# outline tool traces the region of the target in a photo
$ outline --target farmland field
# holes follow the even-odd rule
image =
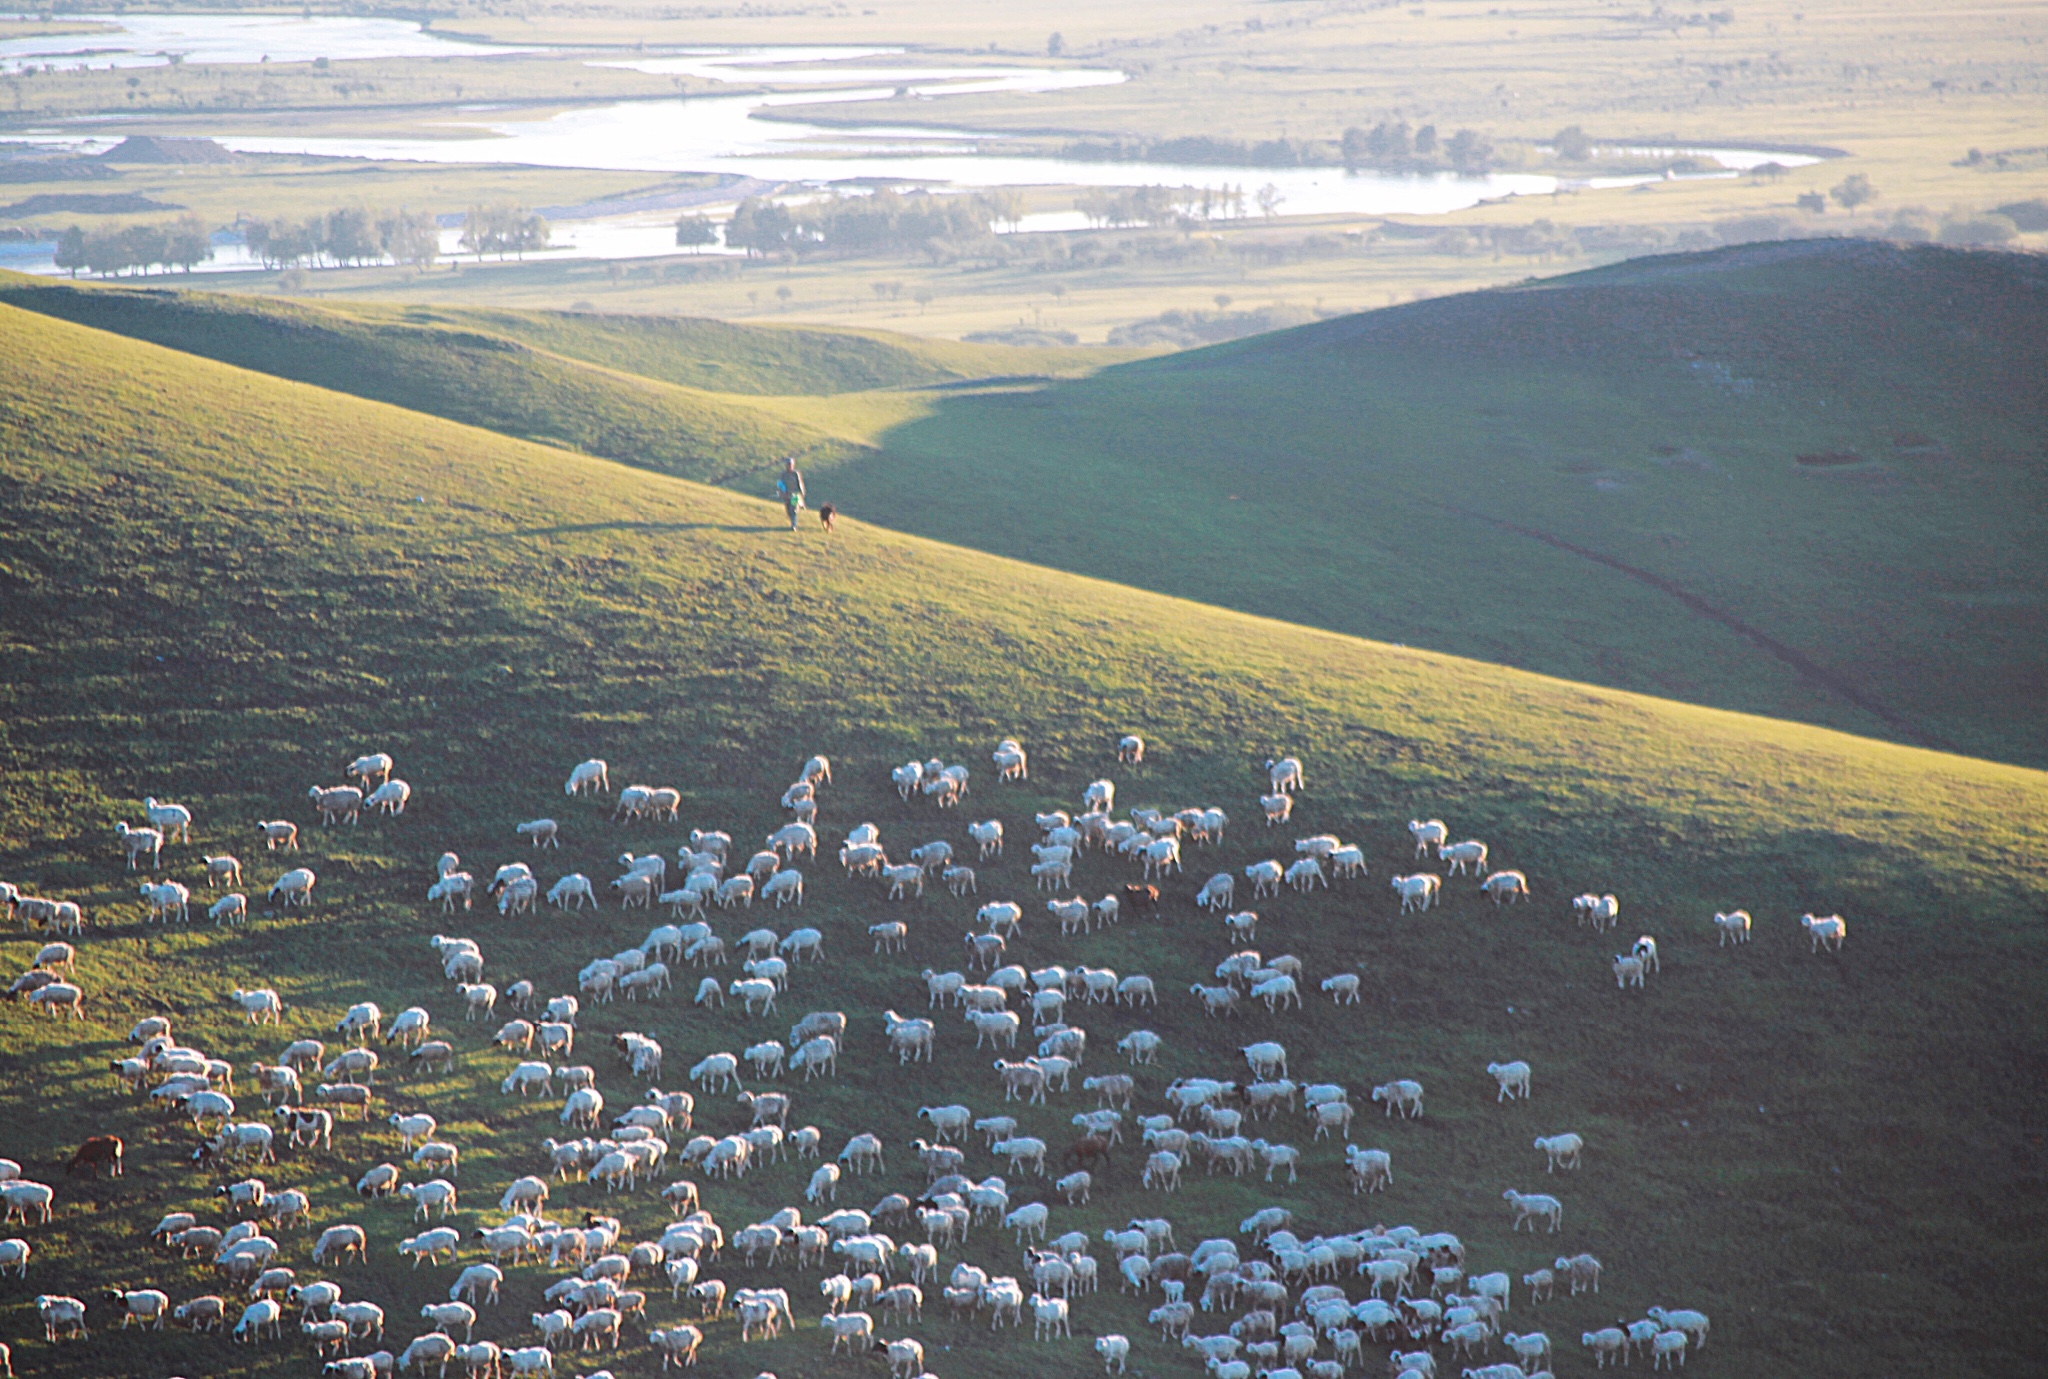
[[[1171,1197],[1138,1188],[1139,1146],[1123,1146],[1086,1207],[1053,1206],[1054,1232],[1168,1215],[1184,1248],[1278,1202],[1303,1236],[1401,1223],[1459,1234],[1475,1269],[1521,1273],[1580,1249],[1605,1261],[1601,1295],[1533,1306],[1517,1286],[1511,1320],[1558,1343],[1558,1373],[1591,1372],[1577,1334],[1657,1303],[1709,1312],[1713,1337],[1688,1374],[2010,1375],[2038,1353],[2044,1044],[2041,838],[2048,779],[2036,770],[1583,684],[1347,635],[1358,627],[1188,579],[1137,579],[1138,549],[1111,529],[1090,552],[1019,550],[1068,574],[855,521],[792,535],[754,498],[298,382],[0,304],[0,694],[0,878],[87,906],[79,1023],[5,1007],[0,1151],[58,1190],[24,1279],[0,1282],[0,1329],[24,1375],[314,1373],[310,1344],[125,1332],[98,1294],[116,1281],[185,1298],[219,1289],[212,1270],[151,1247],[149,1227],[175,1209],[217,1221],[221,1173],[192,1166],[193,1130],[120,1092],[105,1067],[138,1017],[168,1013],[181,1038],[244,1067],[295,1037],[326,1038],[350,1002],[424,1006],[459,1053],[452,1075],[381,1069],[373,1118],[261,1174],[311,1194],[315,1226],[361,1222],[372,1257],[333,1276],[389,1311],[395,1352],[454,1274],[397,1260],[409,1211],[349,1190],[365,1168],[400,1156],[385,1114],[428,1109],[462,1151],[460,1228],[492,1221],[498,1192],[543,1164],[559,1103],[498,1094],[509,1064],[434,972],[433,933],[475,936],[491,981],[570,991],[584,962],[637,942],[654,918],[635,912],[443,915],[421,899],[443,848],[483,875],[518,857],[607,884],[621,851],[673,853],[692,827],[729,829],[742,851],[785,818],[775,799],[809,753],[833,758],[820,837],[874,820],[893,855],[991,816],[1006,823],[1007,856],[982,866],[979,897],[1025,904],[1013,961],[1097,965],[1155,977],[1158,1009],[1068,1008],[1091,1037],[1084,1072],[1118,1070],[1114,1040],[1142,1024],[1167,1039],[1135,1108],[1151,1114],[1173,1076],[1240,1076],[1239,1044],[1283,1040],[1296,1080],[1343,1082],[1361,1113],[1351,1138],[1392,1152],[1395,1184],[1370,1200],[1348,1193],[1338,1148],[1289,1112],[1256,1131],[1305,1150],[1299,1183],[1192,1173]],[[715,929],[820,927],[827,960],[796,968],[771,1020],[690,1005],[695,970],[659,1001],[586,1008],[577,1043],[614,1111],[640,1094],[606,1042],[631,1027],[663,1041],[667,1088],[701,1055],[782,1034],[805,1010],[844,1010],[852,1022],[837,1078],[793,1086],[795,1124],[884,1137],[888,1170],[841,1184],[839,1206],[917,1190],[918,1105],[1003,1109],[988,1058],[943,1011],[933,1065],[900,1069],[886,1053],[881,1012],[923,1013],[922,969],[964,966],[974,898],[888,902],[826,860],[808,865],[803,916],[716,912]],[[1159,911],[1062,939],[1026,874],[1032,818],[1107,775],[1122,806],[1220,805],[1234,821],[1221,847],[1190,850]],[[1369,878],[1260,903],[1259,950],[1299,956],[1310,998],[1303,1010],[1207,1021],[1186,991],[1232,949],[1194,887],[1327,830],[1363,846]],[[1074,1339],[1044,1345],[928,1311],[880,1334],[917,1334],[940,1376],[1084,1373],[1089,1335],[1127,1333],[1137,1374],[1200,1373],[1109,1281],[1074,1305]],[[147,926],[111,831],[151,794],[190,804],[198,824],[163,869],[206,899],[200,853],[238,852],[256,913],[245,928]],[[1140,398],[1228,397],[1232,369],[1296,368],[1303,390],[1328,379],[1302,352],[1348,347],[1340,321],[1304,335],[974,401],[1065,391],[1103,416]],[[827,1360],[813,1269],[745,1267],[728,1251],[708,1275],[791,1290],[796,1332],[742,1348],[731,1318],[707,1324],[706,1373],[881,1374],[880,1359]],[[1441,818],[1529,876],[1532,901],[1497,911],[1454,877],[1440,911],[1399,917],[1387,878],[1413,868],[1408,819]],[[416,793],[403,816],[321,829],[305,794],[371,748],[390,750]],[[624,783],[677,786],[685,802],[674,824],[611,823],[609,803],[562,796],[568,767],[594,754]],[[257,846],[255,819],[292,817],[320,882],[307,912],[268,914],[260,892],[286,863]],[[810,1166],[783,1162],[703,1190],[727,1233],[798,1198]],[[615,1212],[628,1240],[657,1237],[669,1214],[652,1194],[557,1182],[550,1213]],[[958,812],[898,801],[887,768],[930,755],[970,766],[973,790]],[[884,487],[925,454],[896,437],[813,486],[868,484],[876,517],[918,528]],[[477,1334],[526,1345],[550,1270],[520,1265]],[[1259,825],[1264,759],[1300,755],[1308,781],[1287,828]],[[126,1177],[65,1179],[57,1157],[97,1131],[128,1139]],[[41,1291],[92,1299],[92,1338],[45,1344],[32,1305]],[[1555,1191],[1566,1206],[1558,1236],[1511,1234],[1501,1190]],[[1663,967],[1640,992],[1615,989],[1607,956],[1641,932],[1658,937]],[[1076,1088],[1017,1115],[1057,1148],[1092,1101]],[[562,1373],[659,1371],[634,1322],[622,1351],[560,1361]],[[1572,924],[1568,899],[1590,889],[1620,896],[1623,928],[1599,938]],[[985,1225],[945,1257],[1019,1273],[1010,1233]],[[1397,1076],[1426,1084],[1425,1118],[1385,1120],[1366,1094]],[[1497,1105],[1486,1063],[1515,1057],[1536,1068],[1530,1103]],[[227,993],[260,984],[283,994],[282,1029],[245,1025]],[[1532,1135],[1583,1133],[1585,1167],[1546,1178]],[[1815,956],[1796,920],[1806,910],[1849,918],[1845,952]],[[997,786],[987,753],[1009,734],[1032,751],[1029,783]],[[1717,949],[1707,917],[1739,904],[1758,920],[1753,944]],[[512,825],[545,814],[562,821],[561,852],[527,851]],[[1076,870],[1088,897],[1137,877],[1094,852]],[[744,1127],[738,1106],[702,1095],[696,1123],[714,1135]],[[1335,1008],[1313,987],[1342,970],[1362,976],[1363,1002]],[[908,952],[872,954],[867,925],[906,919]],[[1179,478],[1195,511],[1227,482],[1217,469]],[[1135,730],[1152,744],[1142,767],[1116,766],[1114,741]],[[290,1230],[280,1256],[308,1280],[311,1231]],[[1061,502],[1105,515],[1105,497],[1072,480]],[[996,501],[1025,448],[983,466]],[[1048,1185],[1011,1173],[1012,1202],[1050,1198]],[[399,332],[355,336],[366,369]],[[652,1324],[686,1314],[650,1284]],[[1001,1171],[975,1140],[967,1171]],[[6,935],[22,967],[39,937]]]

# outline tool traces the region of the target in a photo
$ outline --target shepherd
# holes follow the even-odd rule
[[[785,468],[776,484],[777,495],[784,504],[791,532],[798,530],[798,513],[804,507],[805,487],[803,478],[797,467],[796,456],[790,455],[785,458]]]

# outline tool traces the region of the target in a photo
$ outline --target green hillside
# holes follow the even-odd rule
[[[1372,313],[1106,370],[1085,380],[951,397],[858,455],[826,484],[843,509],[948,541],[1266,615],[1590,681],[2031,764],[2048,764],[2048,463],[2048,271],[2032,256],[1810,241],[1659,259]]]
[[[1141,1024],[1168,1040],[1133,1109],[1152,1114],[1170,1077],[1239,1075],[1238,1044],[1283,1039],[1297,1080],[1345,1082],[1361,1110],[1352,1138],[1392,1152],[1396,1185],[1371,1200],[1348,1193],[1337,1148],[1292,1113],[1252,1130],[1306,1151],[1299,1183],[1191,1173],[1173,1197],[1139,1190],[1140,1147],[1126,1144],[1085,1207],[1054,1206],[1054,1232],[1167,1214],[1184,1249],[1270,1202],[1291,1206],[1302,1235],[1400,1223],[1459,1233],[1475,1270],[1523,1272],[1580,1249],[1606,1261],[1601,1295],[1533,1307],[1518,1286],[1511,1321],[1558,1342],[1558,1373],[1588,1371],[1577,1334],[1657,1303],[1708,1311],[1714,1334],[1688,1374],[1987,1376],[2019,1373],[2036,1348],[2030,1284],[2040,1276],[2043,840],[2048,778],[2037,772],[1618,692],[1282,624],[848,523],[792,537],[763,503],[0,307],[0,878],[88,906],[78,968],[90,1018],[73,1024],[4,1005],[3,1153],[59,1189],[25,1280],[0,1281],[0,1328],[25,1376],[310,1374],[311,1345],[122,1331],[102,1305],[89,1341],[43,1342],[33,1296],[152,1284],[180,1299],[220,1289],[212,1271],[151,1249],[146,1232],[168,1210],[221,1219],[190,1128],[121,1093],[105,1069],[135,1018],[168,1011],[181,1037],[245,1068],[297,1035],[326,1038],[349,1002],[426,1006],[461,1058],[453,1075],[379,1074],[376,1113],[429,1109],[462,1153],[463,1231],[485,1222],[512,1176],[540,1171],[559,1104],[500,1096],[488,1025],[467,1024],[426,943],[434,932],[474,935],[491,981],[570,991],[584,962],[638,941],[648,915],[444,916],[421,899],[444,847],[481,875],[516,857],[606,883],[622,850],[672,852],[690,827],[728,828],[743,847],[784,819],[775,799],[809,752],[834,758],[820,834],[875,820],[894,854],[992,815],[1007,823],[1009,856],[983,866],[979,898],[1025,902],[1015,962],[1107,965],[1156,979],[1158,1009],[1068,1008],[1092,1036],[1084,1072],[1122,1070],[1112,1043]],[[822,928],[828,961],[796,970],[773,1020],[693,1008],[687,994],[586,1009],[577,1046],[614,1110],[640,1095],[606,1041],[636,1027],[666,1044],[668,1088],[703,1054],[774,1036],[812,1008],[853,1017],[838,1079],[794,1086],[793,1124],[884,1136],[888,1172],[841,1185],[841,1207],[917,1188],[914,1108],[951,1101],[1004,1110],[987,1061],[949,1010],[928,1071],[888,1060],[879,1012],[923,1012],[921,969],[960,966],[975,898],[891,902],[817,864],[802,914],[716,913],[727,942],[757,924]],[[1107,774],[1124,805],[1220,804],[1234,819],[1225,845],[1191,853],[1161,912],[1062,940],[1025,875],[1032,816]],[[1233,947],[1189,897],[1209,870],[1291,852],[1290,839],[1326,829],[1362,844],[1371,878],[1261,903],[1260,950],[1299,956],[1310,990],[1304,1011],[1207,1021],[1185,992]],[[204,901],[199,854],[235,850],[256,898],[287,861],[254,845],[253,819],[296,818],[319,885],[312,909],[230,930],[148,928],[110,831],[150,794],[190,804],[199,825],[165,862]],[[371,1265],[334,1276],[387,1308],[396,1351],[454,1272],[399,1263],[406,1204],[360,1202],[347,1185],[398,1146],[376,1118],[262,1173],[311,1194],[316,1227],[352,1219],[371,1232]],[[933,1285],[923,1322],[880,1327],[919,1336],[942,1377],[1086,1372],[1090,1334],[1128,1333],[1134,1375],[1200,1374],[1109,1281],[1074,1304],[1074,1340],[1047,1345],[946,1317]],[[1397,918],[1387,876],[1414,868],[1404,821],[1439,816],[1530,876],[1534,903],[1497,913],[1455,878],[1440,912]],[[705,1373],[882,1374],[880,1361],[827,1361],[813,1269],[747,1267],[729,1250],[709,1275],[791,1289],[799,1330],[742,1350],[731,1318],[708,1325]],[[404,816],[322,830],[304,795],[370,748],[390,750],[416,793]],[[609,759],[612,780],[681,788],[676,824],[611,824],[608,803],[563,798],[567,768],[589,754]],[[810,1166],[781,1163],[703,1192],[727,1232],[799,1198]],[[899,803],[886,769],[931,754],[971,765],[974,791],[959,812]],[[615,1211],[629,1240],[655,1237],[670,1215],[652,1195],[557,1182],[550,1214]],[[1289,828],[1259,827],[1260,763],[1277,749],[1301,755],[1309,782]],[[478,1334],[523,1345],[551,1270],[516,1267]],[[64,1180],[52,1160],[90,1131],[128,1138],[122,1180]],[[1641,932],[1658,936],[1663,969],[1641,993],[1615,990],[1606,956]],[[1564,1231],[1511,1234],[1502,1189],[1557,1192]],[[1371,1084],[1400,1076],[1426,1084],[1428,1116],[1389,1122],[1365,1101]],[[558,1372],[658,1373],[635,1322],[622,1352],[560,1358]],[[1093,1100],[1077,1090],[1016,1114],[1057,1149]],[[1590,888],[1622,896],[1623,928],[1600,937],[1572,925],[1568,898]],[[1586,1168],[1550,1179],[1529,1140],[1569,1129],[1587,1137]],[[227,992],[274,984],[289,1006],[282,1030],[245,1025]],[[1850,917],[1844,954],[1813,957],[1795,919],[1806,908]],[[1013,733],[1033,751],[1029,785],[997,787],[986,754]],[[1534,1102],[1498,1106],[1486,1062],[1529,1059]],[[1010,1233],[980,1225],[957,1258],[1016,1273]],[[1747,949],[1717,950],[1707,916],[1739,904],[1758,918]],[[560,854],[529,851],[511,825],[545,813],[563,820]],[[1331,1008],[1313,985],[1344,969],[1363,975],[1363,1004]],[[904,955],[873,956],[865,926],[900,917],[912,926]],[[1093,852],[1076,873],[1090,897],[1136,876]],[[704,1095],[698,1129],[735,1132],[740,1108]],[[1136,729],[1152,743],[1143,767],[1114,765],[1115,738]],[[308,1280],[311,1232],[290,1231],[281,1257]],[[659,1326],[684,1315],[657,1283],[647,1309]],[[4,943],[23,967],[41,938],[7,928]],[[1036,1179],[1010,1174],[1014,1203],[1051,1195]],[[968,1172],[1002,1171],[975,1141]]]
[[[450,320],[447,313],[343,313],[312,305],[198,292],[81,288],[16,279],[0,290],[0,300],[241,366],[656,470],[703,480],[756,479],[790,452],[813,462],[849,454],[859,443],[779,413],[773,405],[592,365],[490,329],[506,322]],[[536,332],[544,341],[570,332]]]
[[[1056,376],[1085,373],[1136,352],[980,345],[859,330],[737,324],[707,318],[419,306],[385,307],[370,303],[349,303],[336,309],[365,320],[433,323],[490,333],[607,368],[713,392],[762,395],[844,393],[876,389],[943,386],[969,380],[1022,375]]]

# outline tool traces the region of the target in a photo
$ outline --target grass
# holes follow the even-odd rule
[[[1662,695],[2042,765],[2048,632],[2040,599],[2038,437],[2044,409],[2040,274],[2026,256],[1825,242],[1661,259],[1353,317],[1195,353],[1148,359],[1083,350],[1010,350],[814,328],[736,326],[698,319],[364,304],[275,304],[251,297],[16,284],[4,299],[196,352],[638,465],[760,490],[777,455],[802,452],[819,500],[927,536],[1275,617]],[[1801,464],[1814,454],[1859,456],[1855,465]]]
[[[1508,290],[1445,299],[1111,368],[1084,380],[947,398],[820,483],[843,507],[933,537],[1273,616],[1688,699],[2042,765],[2048,659],[2039,522],[2043,278],[2031,257],[1850,244],[1761,247],[1632,263]],[[1864,463],[1816,469],[1797,456],[1843,451]]]
[[[1957,1310],[2018,1317],[2040,1267],[2041,831],[2048,781],[2038,772],[1592,687],[1265,620],[847,523],[792,539],[765,504],[0,306],[0,655],[0,876],[87,904],[97,923],[80,948],[90,1019],[59,1025],[5,1007],[7,1153],[59,1185],[56,1221],[34,1229],[30,1278],[0,1285],[0,1325],[25,1373],[304,1374],[306,1347],[114,1332],[101,1309],[90,1342],[42,1343],[32,1295],[154,1283],[181,1299],[217,1288],[208,1272],[152,1252],[144,1233],[167,1210],[211,1211],[216,1177],[188,1165],[192,1135],[116,1092],[103,1069],[136,1017],[169,1011],[183,1036],[242,1065],[326,1028],[349,1001],[426,1005],[462,1052],[453,1077],[381,1077],[377,1112],[430,1108],[463,1151],[466,1230],[511,1177],[534,1169],[555,1108],[497,1096],[501,1068],[430,967],[430,933],[475,934],[492,978],[568,990],[582,962],[638,939],[642,916],[442,917],[420,901],[435,853],[451,846],[482,872],[518,855],[511,823],[545,812],[564,819],[565,847],[540,867],[606,878],[620,849],[671,848],[693,823],[756,838],[780,820],[773,796],[808,752],[835,757],[823,833],[873,818],[896,850],[992,813],[1010,824],[1011,858],[985,868],[981,898],[1030,897],[1019,856],[1030,815],[1110,773],[1124,803],[1218,802],[1236,819],[1228,844],[1169,885],[1166,909],[1079,941],[1028,918],[1017,960],[1105,963],[1158,980],[1159,1010],[1085,1014],[1099,1068],[1114,1037],[1142,1022],[1169,1039],[1159,1067],[1141,1071],[1141,1110],[1173,1075],[1229,1072],[1238,1043],[1283,1038],[1299,1075],[1351,1085],[1413,1075],[1430,1089],[1426,1120],[1360,1119],[1356,1139],[1392,1150],[1398,1184],[1378,1200],[1352,1200],[1326,1142],[1294,1186],[1198,1176],[1173,1200],[1139,1192],[1129,1149],[1088,1208],[1054,1210],[1056,1230],[1167,1212],[1187,1244],[1279,1200],[1313,1230],[1402,1222],[1460,1232],[1476,1266],[1524,1272],[1566,1247],[1607,1261],[1604,1294],[1536,1313],[1564,1351],[1578,1331],[1661,1300],[1714,1315],[1705,1373],[2003,1375],[2023,1368],[2032,1327],[1953,1328]],[[920,1004],[919,968],[956,964],[971,902],[884,903],[824,865],[801,918],[825,930],[829,962],[794,974],[782,1015],[838,1007],[854,1018],[839,1080],[797,1090],[796,1122],[887,1138],[891,1171],[841,1192],[842,1203],[915,1186],[904,1148],[918,1103],[996,1108],[988,1069],[948,1017],[929,1073],[886,1064],[878,1012]],[[1366,976],[1365,1005],[1211,1024],[1180,994],[1229,950],[1186,899],[1201,876],[1327,828],[1365,845],[1372,881],[1264,906],[1260,948]],[[190,803],[199,828],[166,869],[192,881],[200,851],[238,851],[258,889],[283,865],[252,846],[250,819],[297,816],[320,886],[313,910],[231,931],[146,929],[109,835],[146,792]],[[374,1263],[339,1277],[388,1308],[399,1344],[451,1272],[397,1268],[400,1208],[357,1202],[346,1185],[396,1146],[379,1122],[263,1174],[313,1194],[316,1221],[366,1224]],[[1139,1374],[1194,1374],[1186,1354],[1147,1337],[1142,1304],[1107,1291],[1076,1306],[1076,1342],[1047,1350],[931,1316],[918,1328],[937,1373],[1009,1376],[1084,1368],[1087,1333],[1128,1332]],[[1403,820],[1440,815],[1531,875],[1534,904],[1497,914],[1458,884],[1440,914],[1397,920],[1384,879],[1411,866]],[[578,1041],[614,1107],[637,1095],[601,1043],[630,1025],[663,1039],[673,1085],[694,1058],[783,1027],[668,1000],[592,1010]],[[417,793],[403,818],[323,831],[303,815],[304,789],[368,746],[390,749]],[[595,753],[628,779],[683,788],[682,823],[629,829],[557,793],[569,763]],[[1588,1136],[1588,1167],[1556,1184],[1568,1214],[1557,1238],[1510,1235],[1499,1191],[1538,1183],[1528,1139],[1570,1127]],[[813,1275],[780,1269],[805,1325],[742,1354],[730,1321],[710,1327],[708,1373],[823,1373]],[[1628,934],[1657,934],[1666,970],[1640,995],[1608,985],[1605,939],[1573,928],[1565,901],[1590,886],[1622,895]],[[968,808],[944,818],[897,802],[884,768],[933,753],[976,768]],[[1310,783],[1292,828],[1271,835],[1253,823],[1260,761],[1276,747],[1302,755]],[[795,1198],[806,1169],[777,1165],[704,1196],[730,1227]],[[61,1181],[50,1162],[88,1131],[129,1139],[124,1180]],[[555,1211],[616,1210],[634,1239],[658,1232],[658,1203],[558,1186]],[[548,1274],[520,1267],[481,1334],[518,1342]],[[231,1017],[226,991],[261,980],[284,993],[288,1026],[259,1032]],[[1014,732],[1033,749],[1033,782],[998,790],[982,765],[994,739]],[[1483,1064],[1509,1055],[1533,1061],[1537,1101],[1496,1107]],[[1848,952],[1813,958],[1792,917],[1807,907],[1850,916]],[[1705,916],[1740,903],[1759,918],[1749,949],[1716,951]],[[904,957],[870,957],[864,926],[904,916],[914,933]],[[1060,1143],[1079,1093],[1022,1114],[1030,1130]],[[1133,727],[1154,743],[1143,769],[1114,768],[1110,744]],[[965,1256],[1007,1266],[1014,1246],[983,1228]],[[1079,870],[1088,895],[1128,878],[1094,855]],[[735,1107],[705,1097],[698,1125],[731,1129]],[[307,1278],[308,1235],[290,1235],[283,1256]],[[637,1333],[615,1370],[652,1372]],[[720,932],[795,919],[721,914]],[[765,1277],[729,1259],[712,1271],[738,1285]]]

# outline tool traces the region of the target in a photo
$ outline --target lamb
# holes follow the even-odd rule
[[[1556,1272],[1566,1275],[1570,1285],[1570,1295],[1576,1296],[1583,1291],[1599,1292],[1599,1280],[1602,1269],[1600,1261],[1590,1254],[1581,1254],[1568,1258],[1560,1257],[1555,1260],[1553,1267]]]
[[[1519,899],[1529,900],[1529,887],[1525,876],[1521,871],[1505,870],[1489,874],[1481,884],[1481,890],[1496,906]]]
[[[256,827],[265,840],[267,851],[273,851],[282,846],[291,851],[298,851],[298,829],[295,823],[285,820],[257,821]]]
[[[1559,1166],[1576,1170],[1580,1165],[1580,1152],[1583,1147],[1583,1140],[1579,1135],[1570,1133],[1546,1137],[1536,1137],[1533,1147],[1547,1154],[1547,1171],[1554,1173]]]
[[[1739,945],[1750,942],[1751,918],[1746,911],[1736,910],[1728,913],[1716,913],[1711,919],[1719,938],[1718,947],[1725,947],[1732,943]]]
[[[1612,968],[1618,987],[1624,989],[1631,985],[1640,988],[1644,986],[1645,965],[1641,958],[1631,955],[1615,955],[1612,959]]]
[[[1547,1221],[1549,1231],[1554,1234],[1561,1226],[1563,1207],[1556,1198],[1543,1194],[1524,1194],[1510,1188],[1501,1195],[1515,1213],[1511,1229],[1518,1230],[1526,1221],[1534,1231],[1534,1223],[1538,1218]]]
[[[207,915],[218,926],[229,923],[246,922],[247,914],[247,896],[237,892],[222,896],[208,908]]]
[[[1392,877],[1391,886],[1401,898],[1400,913],[1406,914],[1411,909],[1426,911],[1436,902],[1441,886],[1441,878],[1434,874],[1419,873],[1407,876]]]
[[[1661,1332],[1653,1338],[1651,1345],[1653,1360],[1653,1371],[1670,1367],[1683,1367],[1689,1342],[1687,1333],[1677,1330]],[[1675,1365],[1670,1364],[1675,1359]]]
[[[539,818],[515,824],[515,835],[529,839],[534,848],[548,847],[559,848],[559,823],[551,818]]]
[[[1487,1072],[1495,1078],[1498,1084],[1497,1102],[1517,1098],[1525,1100],[1529,1097],[1531,1068],[1527,1062],[1518,1060],[1506,1063],[1488,1063]]]
[[[1823,917],[1817,917],[1809,913],[1802,916],[1801,923],[1812,939],[1812,952],[1818,954],[1824,946],[1834,953],[1840,953],[1846,934],[1846,922],[1839,914]]]
[[[358,787],[345,785],[334,787],[310,787],[308,793],[321,817],[323,825],[330,825],[343,818],[351,825],[358,823],[365,794]]]

